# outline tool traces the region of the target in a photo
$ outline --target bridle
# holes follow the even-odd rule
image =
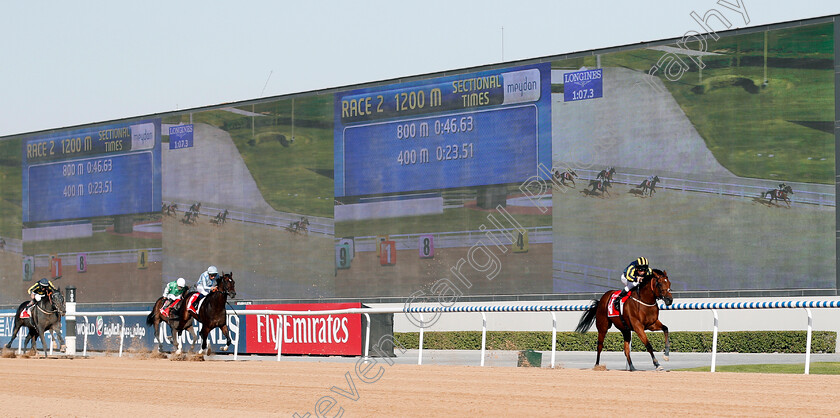
[[[659,299],[663,299],[662,292],[659,288],[661,285],[660,281],[659,276],[653,276],[654,273],[651,273],[651,277],[648,284],[650,287],[650,289],[654,295],[655,299],[653,304],[646,303],[635,297],[631,296],[630,300],[631,299],[645,306],[652,307],[657,305],[655,301]],[[659,292],[656,291],[659,290]]]
[[[52,296],[54,292],[50,292],[47,294],[47,298],[49,302],[49,303],[53,308],[53,310],[51,311],[44,310],[40,305],[41,304],[35,304],[38,309],[38,310],[47,315],[54,314],[58,313],[58,310],[52,298]]]

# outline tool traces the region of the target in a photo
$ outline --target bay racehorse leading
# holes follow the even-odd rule
[[[790,186],[784,186],[784,188],[776,189],[772,189],[762,193],[762,198],[769,199],[767,204],[772,204],[774,200],[782,201],[786,203],[789,208],[792,200],[787,196],[794,193]]]
[[[164,322],[169,325],[172,337],[172,343],[177,349],[175,354],[181,354],[183,349],[181,336],[184,330],[188,330],[192,337],[191,352],[197,337],[196,333],[193,327],[193,321],[189,316],[185,307],[186,293],[181,300],[171,307],[169,316],[163,316],[160,311],[165,301],[165,297],[160,297],[155,303],[151,311],[146,320],[147,325],[153,327],[154,333],[158,343],[158,351],[162,351],[163,345],[163,339],[160,335],[160,323]]]
[[[193,310],[188,310],[188,318],[191,319],[195,318],[201,325],[200,333],[202,342],[201,349],[203,353],[209,354],[208,345],[208,337],[211,331],[215,328],[220,328],[226,339],[226,345],[221,349],[226,352],[232,342],[227,324],[227,316],[226,307],[228,297],[235,298],[236,294],[235,285],[232,272],[224,274],[218,279],[216,285],[211,292],[206,295],[198,310],[197,315]],[[188,304],[192,293],[184,297]]]
[[[11,348],[12,343],[17,337],[18,332],[21,327],[27,327],[29,332],[23,345],[25,347],[31,341],[32,349],[36,349],[37,338],[40,337],[44,351],[44,356],[47,357],[47,344],[44,336],[47,331],[51,331],[54,339],[58,338],[60,345],[60,350],[64,351],[66,347],[62,334],[61,321],[61,317],[65,315],[66,311],[66,306],[64,298],[59,290],[48,293],[37,302],[31,310],[31,314],[23,315],[26,318],[21,318],[24,311],[29,302],[24,302],[17,308],[12,335],[12,339],[7,343],[6,348]]]
[[[630,371],[636,370],[631,361],[630,350],[631,331],[635,332],[649,353],[657,370],[663,370],[654,354],[653,349],[644,330],[658,331],[662,330],[665,338],[664,359],[668,360],[670,349],[669,332],[667,327],[658,319],[659,311],[657,300],[662,299],[668,307],[673,301],[670,289],[670,282],[666,272],[654,269],[651,274],[644,278],[637,287],[632,290],[620,314],[615,316],[611,316],[612,306],[611,300],[613,295],[619,292],[614,290],[608,291],[599,299],[593,300],[590,306],[583,314],[576,329],[577,333],[585,333],[594,321],[598,330],[596,368],[600,363],[600,358],[604,340],[608,329],[614,325],[622,334],[624,341],[624,351]]]

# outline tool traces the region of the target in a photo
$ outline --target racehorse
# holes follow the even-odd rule
[[[207,345],[209,333],[215,328],[220,327],[226,339],[226,344],[221,350],[227,351],[232,341],[228,330],[226,307],[228,297],[235,298],[236,294],[233,273],[224,274],[217,280],[217,284],[209,294],[205,296],[203,301],[197,314],[188,309],[188,319],[196,318],[201,325],[200,333],[202,342],[201,351],[209,354],[209,350]],[[184,297],[188,301],[193,292]]]
[[[657,370],[663,370],[654,354],[653,349],[644,330],[658,331],[662,329],[665,338],[664,358],[667,362],[670,351],[669,331],[667,327],[658,320],[659,308],[655,301],[662,299],[668,307],[674,302],[670,289],[670,282],[665,271],[654,269],[652,273],[643,279],[638,286],[633,289],[619,316],[607,316],[611,308],[611,296],[619,291],[612,290],[605,293],[600,299],[593,300],[590,306],[583,314],[576,329],[577,333],[585,333],[595,321],[598,332],[596,366],[598,366],[605,336],[609,328],[613,325],[621,332],[624,340],[624,352],[631,372],[636,370],[632,363],[630,356],[630,349],[631,331],[635,331],[637,335],[648,351]]]
[[[229,212],[226,208],[223,213],[222,211],[218,212],[218,214],[214,217],[210,219],[210,223],[216,224],[218,226],[222,225],[226,222],[226,218]]]
[[[182,354],[181,334],[184,330],[188,330],[192,337],[192,342],[189,351],[192,351],[193,345],[197,338],[195,331],[192,325],[192,319],[188,317],[187,311],[185,306],[186,294],[179,302],[170,308],[170,315],[164,318],[160,311],[166,299],[163,297],[158,298],[146,320],[147,325],[153,327],[154,331],[155,337],[159,343],[157,351],[161,351],[163,347],[163,340],[160,336],[160,323],[165,322],[169,325],[173,341],[173,346],[177,346],[176,354]]]
[[[185,212],[184,216],[181,222],[185,224],[193,224],[197,221],[199,213],[191,210],[188,210],[190,211]]]
[[[762,193],[762,198],[765,198],[769,199],[768,204],[772,204],[774,200],[784,201],[790,208],[791,201],[788,195],[793,193],[793,189],[789,186],[784,186],[784,189],[772,189]]]
[[[600,191],[605,194],[609,195],[608,189],[611,185],[610,181],[605,179],[597,179],[593,180],[590,180],[588,187],[593,187],[589,193],[590,195],[594,195],[596,191]]]
[[[574,179],[579,177],[575,171],[568,168],[565,172],[555,171],[554,177],[560,180],[561,184],[566,185],[566,181],[571,181],[574,187],[576,185]]]
[[[306,217],[301,217],[301,220],[292,222],[286,228],[288,231],[296,234],[301,233],[308,233],[308,227],[310,223]]]
[[[21,319],[21,315],[29,302],[23,302],[17,309],[15,317],[14,328],[12,334],[12,339],[7,343],[6,348],[11,348],[12,343],[17,337],[18,332],[21,327],[28,327],[29,333],[23,344],[24,348],[31,340],[31,345],[32,349],[36,349],[37,338],[40,337],[44,351],[44,357],[47,357],[47,345],[44,336],[45,332],[52,331],[53,339],[58,338],[60,345],[60,350],[64,351],[66,347],[62,334],[61,323],[61,318],[66,312],[65,301],[60,291],[49,292],[37,302],[32,310],[30,317]]]
[[[650,197],[655,191],[656,184],[660,181],[658,175],[653,177],[653,179],[644,179],[638,187],[642,190],[642,197],[647,192]]]
[[[596,179],[599,179],[606,180],[612,183],[613,179],[613,174],[614,176],[616,169],[615,171],[614,167],[610,167],[607,169],[602,170],[596,175]]]

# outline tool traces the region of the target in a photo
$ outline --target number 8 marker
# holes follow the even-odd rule
[[[434,235],[422,235],[419,239],[418,245],[419,253],[419,257],[422,259],[427,259],[434,258]]]

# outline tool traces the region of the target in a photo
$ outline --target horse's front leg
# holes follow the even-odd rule
[[[211,327],[207,326],[205,326],[200,330],[201,340],[202,340],[201,353],[206,354],[204,355],[209,355],[208,341],[208,337],[211,330]]]
[[[644,326],[639,324],[634,327],[634,329],[637,335],[646,348],[650,355],[656,370],[663,370],[659,363],[654,354],[652,346],[649,341],[644,330]]]
[[[663,331],[665,341],[665,345],[663,357],[663,361],[669,361],[670,347],[669,332],[668,327],[664,325],[661,321],[657,319],[655,323],[646,329],[653,331],[659,331],[659,330]]]
[[[229,332],[229,330],[226,324],[225,324],[220,327],[226,340],[226,345],[221,349],[226,352],[229,348],[231,344],[231,338]]]
[[[54,340],[57,338],[60,344],[59,347],[59,351],[62,352],[66,352],[67,347],[64,339],[62,333],[60,318],[56,325],[58,329],[53,329],[53,334]]]
[[[40,338],[44,352],[44,358],[48,357],[47,349],[47,345],[45,335],[46,330],[39,326],[36,330],[38,335],[36,337],[36,342],[35,347],[37,343],[37,338],[40,337]],[[37,347],[36,350],[37,352]]]
[[[178,330],[176,331],[174,327],[173,330],[173,339],[176,341],[173,341],[173,346],[177,348],[175,354],[178,355],[182,354],[182,334],[183,330]]]

